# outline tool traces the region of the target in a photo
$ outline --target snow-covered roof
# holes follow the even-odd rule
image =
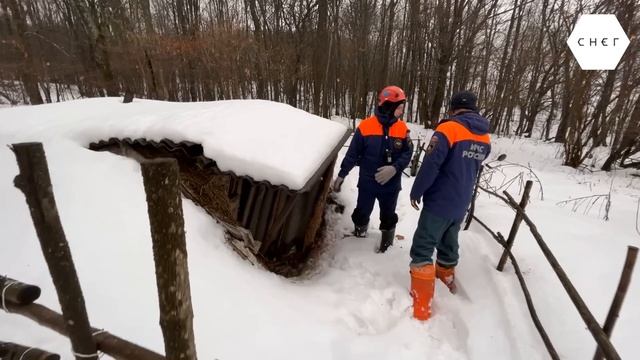
[[[295,190],[302,188],[345,135],[346,128],[342,125],[308,113],[285,104],[261,100],[234,100],[192,103],[179,103],[137,99],[128,104],[123,104],[120,98],[92,98],[51,104],[0,109],[0,134],[19,141],[39,141],[66,138],[85,146],[92,142],[113,137],[122,138],[142,138],[159,141],[166,138],[176,141],[189,141],[199,143],[203,146],[205,156],[215,160],[221,171],[231,171],[240,176],[246,175],[258,180],[266,180],[275,185],[283,185]]]

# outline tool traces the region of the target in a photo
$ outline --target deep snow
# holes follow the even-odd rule
[[[461,234],[461,261],[457,272],[462,292],[453,296],[441,284],[437,284],[433,318],[425,324],[411,319],[411,299],[409,295],[408,252],[419,213],[409,206],[408,194],[413,178],[404,177],[398,208],[398,233],[406,237],[384,254],[373,253],[379,237],[376,207],[372,219],[371,239],[341,238],[351,227],[349,216],[355,204],[357,173],[354,169],[336,198],[347,206],[344,214],[326,213],[332,231],[313,271],[297,279],[285,279],[243,262],[224,241],[221,227],[190,201],[183,201],[187,237],[197,351],[201,359],[426,359],[542,359],[547,357],[526,309],[519,285],[509,264],[503,274],[494,270],[501,252],[497,244],[476,224]],[[4,110],[0,110],[0,143],[7,144],[28,139],[44,141],[58,206],[82,284],[91,324],[160,352],[163,348],[158,319],[158,308],[144,191],[138,163],[109,153],[93,152],[82,147],[73,131],[57,132],[54,124],[33,128],[33,122],[21,122],[21,112],[31,108],[11,108],[13,118],[9,121]],[[556,146],[530,140],[494,139],[492,158],[505,151],[512,162],[529,163],[541,178],[546,200],[534,197],[527,210],[596,317],[603,320],[617,284],[627,245],[638,245],[640,237],[634,230],[640,181],[621,171],[615,175],[610,219],[607,223],[594,211],[587,214],[572,212],[570,207],[558,207],[556,202],[573,197],[608,192],[613,174],[585,173],[560,166]],[[0,148],[0,197],[3,205],[0,216],[0,264],[4,264],[0,272],[44,288],[40,303],[59,309],[23,196],[11,183],[18,171],[14,156],[7,147]],[[562,358],[581,359],[591,357],[596,346],[543,256],[523,224],[513,250],[519,260],[541,318]],[[57,352],[71,359],[67,340],[21,317],[0,312],[0,338]],[[640,318],[640,279],[635,275],[612,338],[623,359],[639,358],[640,349],[635,338]],[[481,194],[475,214],[505,235],[508,231],[514,214],[497,200]],[[89,111],[79,102],[77,108],[69,107],[67,115]],[[429,133],[412,125],[412,136],[427,137]],[[168,103],[155,108],[160,115],[168,113]],[[518,185],[508,190],[517,197]],[[98,113],[109,109],[93,108]]]
[[[132,103],[123,104],[120,98],[92,98],[44,105],[0,109],[0,125],[2,133],[23,141],[38,139],[41,133],[52,139],[61,138],[73,140],[85,148],[89,143],[114,137],[144,138],[159,141],[166,137],[177,142],[185,140],[202,144],[205,155],[215,160],[222,171],[230,170],[239,175],[247,175],[259,180],[266,180],[276,185],[285,185],[292,189],[301,189],[314,173],[318,166],[335,147],[345,134],[345,127],[285,104],[262,100],[233,100],[192,103],[181,103],[136,99]]]

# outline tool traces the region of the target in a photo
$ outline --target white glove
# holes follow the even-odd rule
[[[344,180],[344,178],[338,176],[334,181],[333,186],[333,191],[337,193],[341,191],[341,187]]]
[[[387,166],[383,166],[377,169],[377,171],[375,175],[375,179],[379,184],[383,185],[387,183],[395,175],[397,171],[394,166],[388,165]]]

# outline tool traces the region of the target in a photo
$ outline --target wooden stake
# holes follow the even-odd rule
[[[506,246],[500,259],[496,269],[499,271],[503,271],[505,265],[508,257],[508,254],[511,250],[513,246],[520,225],[522,221],[522,216],[520,212],[516,212],[516,213],[510,232],[506,241]],[[530,193],[533,183],[530,179],[526,183],[524,191],[519,206],[524,210],[529,201]]]
[[[465,222],[465,226],[463,230],[468,230],[472,221],[474,217],[475,209],[475,204],[477,197],[477,195],[480,179],[485,166],[481,165],[478,171],[478,172],[474,189],[471,201],[471,204],[468,211],[467,218]]]
[[[625,262],[617,289],[612,303],[605,322],[603,328],[604,333],[610,338],[629,286],[636,261],[638,253],[638,247],[630,246],[629,245]],[[603,352],[599,346],[594,356],[594,360],[599,360],[603,359]]]
[[[59,217],[53,192],[45,154],[41,143],[23,143],[12,145],[12,149],[16,157],[20,172],[14,181],[15,186],[24,193],[44,256],[54,283],[73,350],[77,360],[98,359],[95,342],[91,334],[83,296],[71,254]]]
[[[160,322],[164,339],[166,359],[171,360],[193,360],[197,359],[193,328],[193,314],[191,300],[186,246],[180,187],[179,170],[176,159],[158,159],[142,162],[142,172],[147,200],[155,265],[160,311]]]

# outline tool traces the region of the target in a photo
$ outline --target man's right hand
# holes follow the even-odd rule
[[[419,207],[420,201],[419,197],[418,199],[411,199],[411,205],[414,209],[419,210],[421,209]]]
[[[341,187],[344,180],[344,178],[338,176],[334,181],[333,186],[333,191],[337,193],[341,191]]]

